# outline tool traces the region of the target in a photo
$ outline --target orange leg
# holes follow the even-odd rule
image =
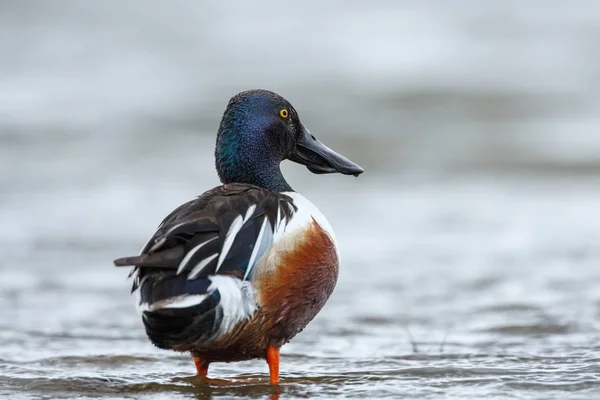
[[[204,361],[199,357],[195,356],[193,356],[193,358],[196,368],[198,375],[203,376],[207,376],[208,371],[209,363]]]
[[[279,348],[272,346],[268,346],[266,352],[266,359],[269,366],[270,374],[270,384],[279,384],[279,371],[280,353]]]

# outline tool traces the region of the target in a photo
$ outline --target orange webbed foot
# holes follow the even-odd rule
[[[194,363],[196,367],[197,373],[200,376],[207,376],[208,371],[209,363],[204,361],[199,357],[195,356],[193,356]]]
[[[280,352],[279,348],[272,346],[268,346],[266,352],[266,359],[269,366],[270,376],[270,384],[274,385],[279,384],[279,372]]]

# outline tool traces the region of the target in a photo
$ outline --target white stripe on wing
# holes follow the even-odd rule
[[[188,279],[195,279],[207,265],[219,255],[219,253],[216,253],[204,259],[199,262],[192,270],[188,275]]]
[[[176,274],[180,274],[186,267],[191,258],[193,257],[195,253],[207,244],[218,238],[218,236],[216,236],[206,241],[201,243],[188,252],[179,265]]]

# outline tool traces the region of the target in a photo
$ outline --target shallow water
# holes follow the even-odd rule
[[[596,2],[505,1],[423,2],[302,2],[294,12],[282,11],[282,3],[176,2],[148,7],[142,2],[64,2],[2,2],[0,8],[0,44],[0,230],[0,394],[12,399],[69,398],[145,399],[378,397],[401,398],[600,398],[600,248],[600,158],[600,64],[598,44],[600,16]],[[269,386],[265,361],[210,365],[210,380],[198,378],[189,356],[154,349],[146,338],[129,293],[127,270],[112,268],[112,259],[137,252],[167,212],[218,183],[213,168],[214,132],[228,97],[251,86],[273,89],[290,99],[313,134],[366,168],[362,177],[314,176],[299,166],[283,166],[291,185],[319,206],[335,229],[342,257],[340,278],[333,296],[315,320],[282,351],[280,387]]]
[[[282,350],[282,386],[276,389],[269,386],[265,361],[211,365],[210,380],[193,377],[194,365],[188,356],[154,349],[145,337],[130,296],[126,270],[111,268],[110,259],[138,248],[146,236],[137,236],[137,225],[154,225],[146,216],[153,214],[135,199],[123,200],[123,208],[113,210],[113,218],[125,224],[101,235],[80,235],[66,223],[66,232],[38,232],[40,237],[27,252],[16,249],[2,262],[3,276],[0,293],[3,309],[0,319],[0,367],[1,391],[14,398],[80,398],[104,396],[111,398],[147,398],[266,397],[280,393],[285,398],[328,396],[433,398],[439,396],[464,398],[493,397],[545,398],[580,395],[584,399],[600,392],[600,338],[598,333],[600,260],[598,223],[591,217],[600,213],[598,180],[576,180],[455,177],[451,180],[391,180],[384,186],[352,179],[331,179],[333,186],[310,187],[303,191],[323,210],[337,230],[343,261],[339,283],[330,301],[308,328]],[[88,199],[90,208],[103,215],[119,188],[106,187]],[[184,193],[172,190],[169,198],[186,197]],[[148,208],[169,208],[166,201]],[[60,204],[60,200],[49,196],[48,204]],[[353,199],[336,205],[338,198]],[[30,215],[37,212],[25,205]]]

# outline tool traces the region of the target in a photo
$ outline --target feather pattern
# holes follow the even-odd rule
[[[180,263],[177,270],[176,274],[180,274],[186,267],[191,258],[194,256],[197,251],[198,251],[207,244],[219,237],[215,236],[203,242],[198,245],[188,252]],[[196,268],[195,266],[194,271]]]
[[[244,280],[248,278],[256,260],[260,258],[266,251],[272,240],[273,235],[270,226],[267,228],[269,224],[267,217],[264,217],[262,224],[251,255],[248,264],[246,271],[243,278]],[[263,243],[263,238],[267,229],[268,229],[270,234]]]
[[[207,265],[219,255],[218,253],[217,253],[207,257],[198,263],[191,271],[186,278],[191,279],[196,279]]]
[[[252,286],[248,280],[252,277],[253,267],[281,235],[297,210],[290,196],[245,184],[227,184],[213,189],[194,200],[182,205],[166,217],[139,256],[121,258],[114,261],[117,266],[133,265],[134,282],[132,289],[139,298],[138,309],[142,314],[147,333],[158,347],[172,348],[177,345],[213,339],[230,331],[239,322],[250,317],[257,308]]]

